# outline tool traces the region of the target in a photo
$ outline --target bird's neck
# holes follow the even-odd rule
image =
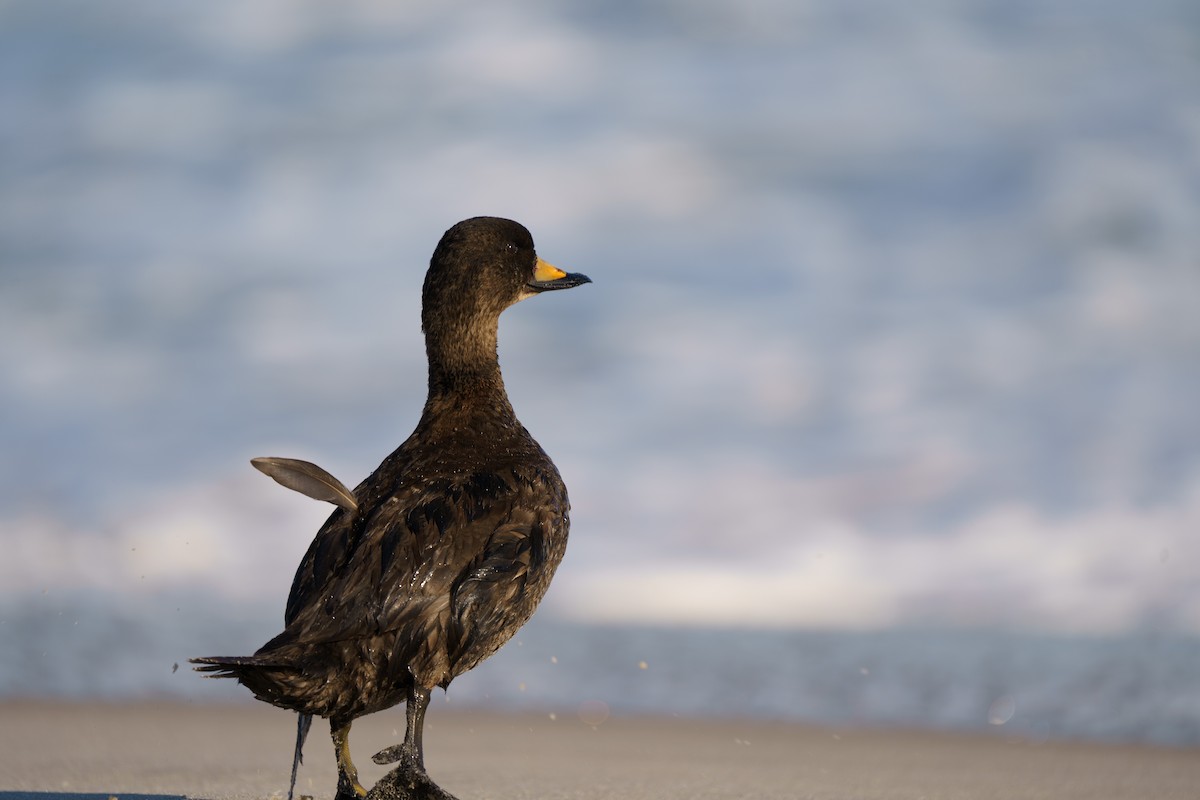
[[[516,419],[501,376],[497,353],[498,319],[484,319],[442,323],[428,326],[426,332],[426,347],[429,364],[429,392],[424,414],[426,419],[479,415]]]

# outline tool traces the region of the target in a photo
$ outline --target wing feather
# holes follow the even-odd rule
[[[342,482],[322,468],[310,462],[297,459],[274,457],[261,457],[251,459],[251,465],[284,486],[314,499],[331,503],[352,512],[358,508],[358,502],[353,493]]]

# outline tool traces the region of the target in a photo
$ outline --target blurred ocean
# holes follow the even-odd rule
[[[425,394],[418,289],[434,243],[454,221],[478,214],[510,216],[529,226],[545,259],[595,279],[586,289],[521,304],[501,321],[501,359],[515,408],[564,473],[573,500],[572,546],[539,618],[516,645],[451,688],[450,701],[560,709],[598,700],[618,712],[750,714],[842,723],[913,725],[1194,744],[1200,741],[1200,224],[1200,7],[1192,0],[915,0],[524,2],[483,8],[465,2],[0,1],[0,695],[240,697],[239,689],[170,670],[187,656],[248,652],[274,633],[294,567],[327,510],[274,486],[245,463],[259,454],[311,458],[353,485],[411,431]]]
[[[1094,637],[974,630],[797,631],[569,624],[541,615],[495,656],[435,695],[435,703],[458,709],[500,708],[540,711],[562,719],[601,725],[610,715],[659,714],[699,717],[760,718],[844,727],[918,728],[1004,735],[1034,742],[1069,739],[1196,747],[1200,742],[1200,639],[1149,633]],[[186,664],[188,656],[248,654],[280,630],[280,621],[247,616],[196,597],[176,596],[149,606],[98,604],[83,596],[57,602],[29,601],[4,609],[0,633],[23,646],[0,649],[0,696],[109,700],[167,698],[209,703],[255,702],[247,690],[232,681],[203,679]]]

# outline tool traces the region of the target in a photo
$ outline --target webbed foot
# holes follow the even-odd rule
[[[336,793],[334,800],[362,800],[368,793],[366,789],[358,782],[357,777],[352,778],[348,778],[344,775],[340,775]]]
[[[365,800],[458,800],[454,796],[439,787],[419,764],[411,750],[402,744],[389,747],[373,756],[373,761],[378,764],[387,764],[399,762],[398,766],[378,781],[367,794]]]
[[[384,749],[375,754],[372,758],[373,762],[379,765],[385,765],[398,762],[404,760],[407,755],[411,764],[413,760],[412,755],[406,748],[404,744],[397,744]]]
[[[366,788],[358,787],[347,790],[339,787],[334,797],[334,800],[363,800],[367,793]],[[361,794],[356,790],[363,789]]]

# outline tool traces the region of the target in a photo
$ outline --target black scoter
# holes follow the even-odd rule
[[[256,459],[254,465],[289,487],[338,505],[316,536],[298,568],[286,605],[284,630],[249,657],[193,658],[210,677],[234,677],[259,699],[300,714],[292,781],[312,715],[329,718],[338,768],[337,800],[355,800],[366,795],[349,752],[348,736],[353,719],[406,702],[407,726],[404,741],[374,756],[377,763],[401,763],[388,777],[390,796],[450,797],[425,774],[422,747],[423,718],[434,687],[444,687],[499,649],[532,616],[565,552],[569,528],[567,491],[554,464],[518,420],[508,399],[497,359],[498,317],[508,306],[536,294],[591,282],[585,275],[567,273],[538,258],[528,229],[510,220],[482,216],[457,223],[444,234],[433,255],[422,289],[422,322],[428,360],[428,398],[414,433],[352,492],[315,465],[287,459]]]

